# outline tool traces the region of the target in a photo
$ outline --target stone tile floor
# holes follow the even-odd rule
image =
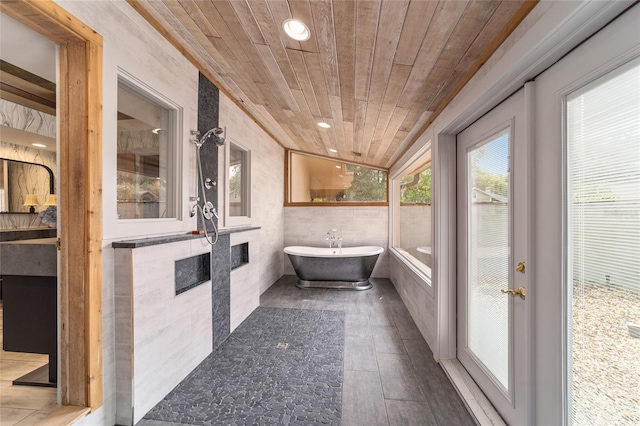
[[[229,338],[145,416],[145,419],[200,425],[340,425],[342,392],[344,339],[344,312],[339,311],[259,307],[239,326]]]
[[[342,426],[403,425],[424,425],[469,426],[475,424],[462,401],[440,367],[433,359],[431,351],[418,330],[390,280],[386,279],[371,279],[375,287],[363,292],[316,289],[299,289],[295,286],[296,276],[284,276],[261,296],[261,306],[287,308],[330,310],[343,311],[345,316],[344,381],[342,391]],[[146,426],[167,426],[172,424],[144,420],[137,425]]]

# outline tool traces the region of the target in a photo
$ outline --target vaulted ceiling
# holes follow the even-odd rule
[[[482,65],[535,5],[537,1],[388,0],[128,0],[132,6],[196,64],[230,97],[283,146],[292,149],[388,168],[419,135]],[[294,17],[305,23],[311,32],[310,40],[299,42],[287,37],[282,28],[283,20]],[[331,125],[329,129],[320,128],[317,123],[323,121]]]

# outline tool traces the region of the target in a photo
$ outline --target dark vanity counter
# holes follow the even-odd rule
[[[0,242],[32,239],[47,238],[56,237],[57,233],[56,228],[44,227],[40,227],[38,228],[32,228],[10,229],[0,229]]]
[[[57,277],[57,261],[56,238],[42,238],[2,242],[0,244],[0,258],[2,261],[0,264],[0,275],[32,276],[47,277]]]
[[[205,234],[182,234],[161,236],[120,241],[111,243],[113,248],[138,248],[158,245],[178,242],[187,240],[204,238]],[[243,232],[260,229],[258,226],[249,226],[245,227],[236,227],[223,229],[219,231],[219,235],[227,235],[229,234]]]

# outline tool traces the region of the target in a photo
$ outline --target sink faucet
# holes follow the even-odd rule
[[[328,236],[327,239],[329,242],[329,248],[336,248],[334,247],[342,248],[342,242],[341,233],[340,229],[330,229],[327,233]]]

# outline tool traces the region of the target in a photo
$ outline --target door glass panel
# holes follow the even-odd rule
[[[567,271],[568,307],[567,354],[569,420],[576,425],[640,425],[640,139],[640,66],[636,61],[575,92],[567,98],[567,164],[568,264]]]
[[[505,390],[509,390],[509,299],[499,290],[509,288],[509,233],[509,130],[507,129],[489,138],[483,143],[470,150],[467,155],[468,185],[467,216],[468,220],[467,295],[467,347]]]

